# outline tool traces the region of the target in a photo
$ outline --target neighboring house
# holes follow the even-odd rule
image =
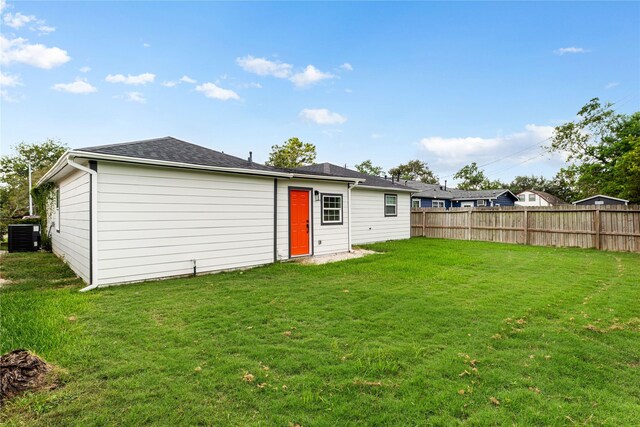
[[[557,197],[553,195],[542,191],[532,190],[527,190],[522,192],[517,195],[518,199],[519,200],[514,203],[519,206],[525,206],[529,207],[536,206],[548,206],[567,205],[568,203]]]
[[[628,200],[613,197],[605,195],[596,195],[590,197],[573,202],[574,205],[628,205]]]
[[[323,163],[299,168],[295,170],[335,176],[350,177],[361,181],[352,187],[351,196],[352,204],[351,215],[352,243],[359,244],[390,240],[410,238],[410,194],[416,191],[395,181],[365,174],[328,163]]]
[[[461,190],[453,188],[448,188],[434,184],[427,184],[416,181],[407,181],[407,186],[414,188],[419,191],[412,195],[412,207],[419,208],[442,207],[446,208],[453,207],[481,207],[504,206],[513,206],[517,198],[512,192],[507,189],[481,190]]]
[[[393,187],[366,186],[369,179],[332,173],[317,173],[312,170],[285,170],[266,166],[172,138],[155,139],[79,149],[66,152],[38,183],[52,182],[56,184],[56,206],[50,216],[53,253],[63,258],[79,276],[93,287],[174,276],[256,266],[294,257],[344,252],[351,250],[352,232],[357,242],[409,238],[409,188],[396,183]],[[370,203],[371,216],[359,213],[365,203]],[[352,230],[351,210],[359,228]],[[351,199],[356,195],[361,204],[358,208]],[[357,192],[351,189],[362,184]]]

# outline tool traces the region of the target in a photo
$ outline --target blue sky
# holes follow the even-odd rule
[[[519,174],[553,175],[562,165],[561,157],[546,155],[538,147],[557,124],[573,119],[578,109],[594,96],[615,103],[617,111],[627,113],[640,110],[640,3],[552,3],[486,2],[428,3],[268,3],[156,2],[3,2],[0,55],[2,91],[0,129],[2,154],[21,141],[36,142],[52,136],[75,148],[169,135],[245,158],[251,150],[258,161],[265,161],[272,146],[294,136],[317,145],[318,160],[351,166],[367,158],[386,169],[415,158],[425,161],[444,179],[472,160],[480,163],[491,178],[508,180]]]

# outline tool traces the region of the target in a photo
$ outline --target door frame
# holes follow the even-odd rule
[[[288,259],[315,255],[314,254],[314,244],[313,246],[314,238],[313,239],[314,230],[313,203],[314,201],[312,197],[313,192],[313,188],[309,187],[288,186],[287,191],[287,197],[288,201],[287,212],[288,238]],[[308,192],[309,202],[309,225],[310,229],[309,236],[309,253],[304,255],[296,255],[292,257],[291,252],[291,190],[304,191]]]

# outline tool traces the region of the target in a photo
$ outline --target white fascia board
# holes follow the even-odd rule
[[[334,176],[317,175],[303,174],[293,173],[291,177],[298,179],[313,179],[317,180],[338,181],[342,181],[349,182],[360,183],[365,181],[365,179],[357,178],[353,178]]]
[[[383,190],[389,192],[408,192],[412,194],[417,194],[421,192],[414,189],[406,189],[396,188],[382,187],[374,186],[360,185],[356,187],[359,190]]]
[[[67,165],[67,159],[69,155],[70,151],[68,151],[63,154],[49,170],[40,178],[36,184],[36,187],[47,181],[55,175]]]

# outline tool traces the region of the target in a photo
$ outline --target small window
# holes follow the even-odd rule
[[[477,206],[486,206],[486,200],[478,200],[477,202]]]
[[[322,224],[343,224],[342,215],[342,195],[332,194],[322,194]]]
[[[524,194],[520,194],[522,195],[518,195],[518,197],[519,201],[524,202],[526,201],[526,198]]]
[[[412,208],[420,208],[420,199],[412,199]]]
[[[437,208],[444,208],[445,206],[445,202],[441,200],[433,200],[432,203],[432,207]]]
[[[536,201],[536,195],[534,194],[529,194],[528,200],[531,202]]]
[[[60,187],[56,188],[56,201],[55,220],[55,228],[56,232],[60,232]]]
[[[397,216],[397,194],[385,194],[385,216]]]

